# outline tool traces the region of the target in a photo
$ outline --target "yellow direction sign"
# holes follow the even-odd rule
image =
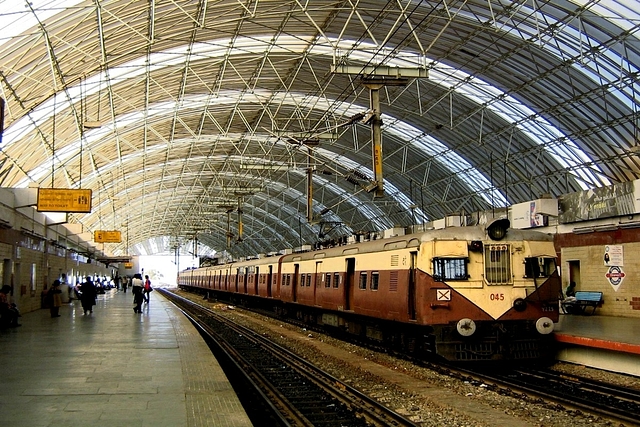
[[[66,212],[87,213],[91,213],[91,208],[92,190],[88,189],[72,189],[50,188],[38,188],[37,211],[42,212]]]
[[[98,230],[94,232],[94,241],[97,243],[119,243],[122,241],[121,236],[121,232],[113,230],[113,231],[102,230]]]
[[[133,267],[133,263],[129,262],[125,262],[124,265],[125,269],[132,269]]]

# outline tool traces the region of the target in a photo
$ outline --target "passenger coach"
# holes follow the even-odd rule
[[[206,289],[215,297],[236,303],[270,309],[281,316],[331,328],[417,354],[434,353],[453,361],[532,360],[549,357],[552,353],[551,333],[559,315],[558,300],[561,288],[552,236],[534,231],[509,229],[509,220],[500,219],[485,227],[475,226],[448,228],[323,249],[244,261],[180,272],[179,285],[186,288]]]

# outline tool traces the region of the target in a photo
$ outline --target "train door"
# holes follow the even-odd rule
[[[316,262],[316,267],[314,276],[313,281],[313,301],[314,305],[319,305],[317,301],[316,300],[316,295],[317,287],[320,285],[321,281],[320,279],[322,274],[322,264],[321,260]]]
[[[299,264],[295,264],[294,266],[295,268],[291,285],[292,299],[293,302],[297,302],[297,288],[298,284],[299,268]]]
[[[344,307],[345,310],[351,310],[351,302],[353,299],[353,286],[355,275],[355,258],[346,258],[346,271],[344,289],[345,306]]]
[[[259,267],[255,267],[254,284],[254,295],[258,295],[259,293],[259,289],[258,291],[259,286],[259,282],[260,274]]]
[[[408,314],[410,320],[416,320],[416,314],[417,310],[416,303],[416,270],[417,252],[410,252],[410,259],[408,285]]]
[[[273,273],[273,266],[269,264],[267,279],[267,297],[272,297],[272,293]]]
[[[243,293],[246,294],[248,293],[248,288],[249,272],[248,268],[244,268],[243,271]]]

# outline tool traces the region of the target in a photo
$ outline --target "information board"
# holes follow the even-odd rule
[[[113,230],[98,230],[94,232],[94,241],[97,243],[119,243],[122,241],[121,236],[121,232]]]
[[[64,212],[87,213],[91,213],[91,208],[92,190],[88,189],[72,189],[50,188],[38,188],[37,211],[42,212]]]

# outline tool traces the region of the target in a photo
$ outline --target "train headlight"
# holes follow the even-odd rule
[[[462,318],[464,319],[459,320],[457,324],[457,330],[459,334],[466,337],[470,336],[474,334],[476,330],[476,326],[475,322],[471,319],[467,318]]]
[[[493,240],[500,240],[505,237],[510,226],[510,221],[505,218],[500,218],[502,219],[497,219],[488,224],[486,228],[486,231],[489,237]]]
[[[522,298],[518,298],[514,301],[513,306],[513,308],[518,312],[522,312],[526,310],[527,306],[527,302]]]
[[[543,335],[546,335],[551,333],[554,329],[554,324],[553,322],[550,318],[546,317],[542,317],[536,321],[536,328],[539,333]]]

